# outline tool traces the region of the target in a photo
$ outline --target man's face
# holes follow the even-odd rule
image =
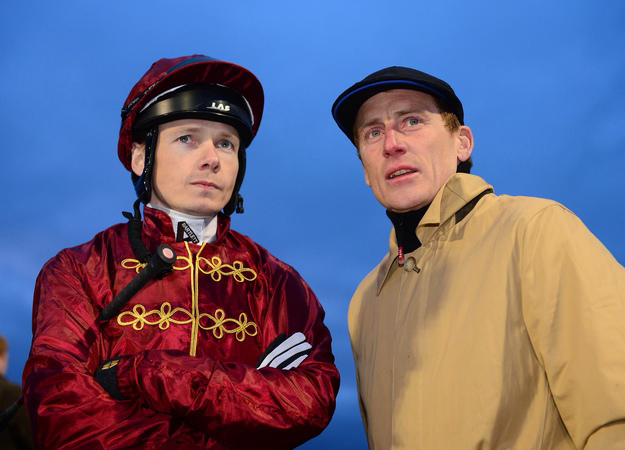
[[[214,215],[221,211],[231,197],[238,172],[238,153],[240,142],[237,131],[232,126],[218,122],[195,119],[183,119],[160,125],[152,178],[152,188],[151,203],[191,215],[202,216]],[[134,143],[133,148],[132,167],[135,174],[140,175],[143,171],[146,146]]]
[[[376,198],[383,206],[392,211],[401,213],[421,208],[429,204],[450,176],[456,172],[458,162],[467,160],[470,156],[473,146],[473,139],[471,131],[468,127],[462,126],[452,133],[446,126],[433,98],[429,95],[418,91],[398,89],[379,93],[368,99],[359,110],[355,124],[359,153],[363,164],[366,184],[371,187]]]

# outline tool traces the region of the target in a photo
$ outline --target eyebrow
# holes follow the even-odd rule
[[[184,126],[180,129],[176,129],[175,134],[179,134],[182,133],[187,134],[198,133],[198,134],[202,133],[204,129],[200,127],[192,125]],[[222,136],[227,137],[231,137],[235,138],[240,139],[237,134],[227,130],[220,130],[219,132]]]
[[[181,133],[179,132],[186,133],[197,133],[201,131],[201,129],[200,127],[192,126],[184,126],[181,128],[176,130],[177,133]]]

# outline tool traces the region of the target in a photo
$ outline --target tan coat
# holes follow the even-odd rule
[[[625,270],[570,210],[550,200],[488,194],[457,224],[457,212],[482,192],[493,189],[481,179],[473,175],[457,174],[451,177],[436,197],[415,232],[423,246],[405,256],[404,268],[398,266],[395,233],[391,232],[389,255],[362,281],[349,306],[349,328],[357,372],[361,410],[371,449],[568,449],[572,448],[625,449]]]

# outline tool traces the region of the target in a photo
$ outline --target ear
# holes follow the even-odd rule
[[[145,164],[145,144],[140,144],[136,142],[133,142],[131,150],[131,165],[133,173],[140,177],[143,172]]]
[[[7,372],[8,368],[8,351],[1,355],[0,356],[0,375],[5,376]]]
[[[471,155],[474,146],[474,142],[472,133],[471,129],[467,126],[462,125],[457,132],[459,143],[457,150],[457,159],[461,162],[468,160]]]

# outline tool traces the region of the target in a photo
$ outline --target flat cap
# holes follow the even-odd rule
[[[332,107],[332,115],[339,127],[347,136],[351,142],[355,144],[353,133],[354,123],[359,110],[363,103],[371,97],[381,92],[396,89],[407,89],[421,91],[436,97],[452,112],[457,116],[461,124],[464,124],[464,113],[462,104],[449,84],[431,75],[414,69],[398,66],[393,66],[374,72],[346,90],[337,98]]]

